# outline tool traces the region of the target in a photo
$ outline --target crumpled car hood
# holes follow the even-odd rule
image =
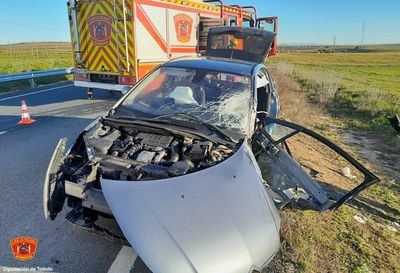
[[[279,247],[279,217],[273,202],[267,193],[262,183],[258,166],[252,153],[247,145],[243,144],[235,154],[220,164],[195,173],[168,179],[136,182],[128,181],[100,180],[104,195],[125,236],[152,272],[165,273],[215,272],[248,273],[252,267],[261,268],[275,254]]]

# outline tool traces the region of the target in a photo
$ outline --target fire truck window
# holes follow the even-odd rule
[[[252,21],[248,19],[245,19],[244,17],[243,22],[243,26],[248,27],[252,27]]]
[[[222,35],[215,35],[211,37],[211,48],[214,49],[232,49],[243,50],[244,48],[244,41],[243,39],[235,38],[235,36],[230,34],[224,34]]]
[[[229,25],[232,26],[237,26],[237,18],[235,17],[229,17]]]
[[[270,20],[271,21],[261,20],[259,21],[258,22],[258,28],[269,31],[274,32],[274,30],[275,26],[274,21]]]

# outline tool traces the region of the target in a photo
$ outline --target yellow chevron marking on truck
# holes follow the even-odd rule
[[[101,71],[104,66],[105,70],[115,73],[121,73],[120,69],[127,70],[128,65],[127,61],[125,45],[124,22],[122,19],[124,16],[122,8],[122,4],[124,0],[117,0],[117,15],[115,14],[113,1],[106,1],[84,2],[80,2],[80,11],[78,18],[79,43],[82,51],[82,58],[85,63],[86,68],[90,71]],[[88,19],[95,15],[104,15],[112,18],[112,26],[108,44],[99,46],[94,43],[90,33],[90,27],[88,23]],[[133,26],[133,20],[130,16],[132,13],[132,3],[128,4],[126,0],[127,33],[128,55],[128,58],[130,65],[130,73],[128,74],[134,75],[135,62],[134,61],[134,50],[131,45],[134,45]]]
[[[185,5],[191,7],[208,10],[218,11],[220,10],[218,6],[208,4],[206,3],[198,2],[183,0],[162,0],[163,2],[167,2],[181,5]]]
[[[212,5],[206,3],[198,2],[183,0],[162,0],[163,2],[167,2],[176,4],[183,5],[190,7],[207,10],[220,12],[221,10],[222,9],[218,6]],[[224,7],[224,11],[225,11],[238,14],[241,12],[239,10],[231,7]],[[242,15],[250,17],[251,13],[246,11],[242,11]]]

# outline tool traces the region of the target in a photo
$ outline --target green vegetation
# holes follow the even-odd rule
[[[20,43],[22,44],[0,45],[0,74],[13,73],[17,73],[27,71],[42,70],[56,68],[73,67],[72,51],[70,43]],[[5,92],[30,88],[30,83],[27,79],[26,81],[18,81],[14,82],[0,83],[0,93]],[[36,85],[43,85],[68,80],[69,78],[65,76],[54,76],[34,80]]]
[[[349,125],[361,128],[375,129],[374,130],[386,136],[393,136],[392,130],[387,121],[387,117],[396,113],[400,113],[400,47],[392,46],[390,52],[381,52],[389,46],[381,48],[375,46],[376,53],[283,53],[279,54],[272,62],[287,62],[294,65],[295,74],[302,86],[311,90],[317,90],[321,91],[324,87],[316,88],[312,85],[316,82],[323,85],[328,80],[329,86],[336,83],[337,87],[336,93],[331,90],[331,94],[321,93],[328,96],[321,100],[333,115],[341,117],[350,117],[353,122]],[[313,95],[319,98],[321,94],[314,94]]]
[[[400,268],[396,257],[400,247],[397,234],[392,232],[385,226],[377,223],[372,219],[367,219],[365,224],[356,222],[352,216],[358,214],[358,210],[344,205],[339,211],[326,213],[322,214],[317,212],[287,212],[287,217],[290,217],[291,221],[284,224],[283,229],[283,253],[290,253],[289,259],[293,261],[296,272],[360,272],[364,273],[373,272],[398,272]]]
[[[394,113],[400,114],[400,45],[368,48],[372,53],[344,53],[345,49],[340,53],[320,53],[322,48],[285,48],[285,51],[269,61],[282,103],[283,118],[299,123],[318,131],[332,139],[364,164],[381,178],[381,183],[372,186],[349,204],[341,207],[338,211],[321,213],[317,212],[287,210],[282,213],[283,219],[281,236],[282,250],[271,266],[271,272],[355,272],[359,273],[382,272],[400,272],[400,229],[394,222],[400,223],[400,188],[398,178],[398,167],[400,140],[388,124],[387,116]],[[354,141],[350,142],[343,135],[353,135]],[[322,156],[318,161],[321,167],[326,164]]]
[[[400,249],[400,237],[399,230],[391,220],[384,219],[391,214],[399,221],[399,191],[387,187],[386,183],[375,185],[365,194],[371,197],[367,199],[369,204],[364,206],[362,202],[352,202],[348,205],[343,206],[337,211],[324,213],[307,211],[283,211],[285,221],[282,227],[282,251],[280,260],[284,262],[290,261],[294,266],[296,272],[358,272],[362,273],[381,272],[400,272],[400,263],[398,256]],[[372,206],[378,206],[387,207],[386,215],[377,214]],[[358,222],[354,217],[361,217],[365,222]]]
[[[387,44],[385,45],[367,45],[361,46],[345,46],[347,45],[331,46],[328,45],[324,46],[316,46],[312,45],[308,46],[282,46],[278,49],[281,53],[292,52],[299,52],[306,53],[304,52],[318,53],[378,53],[382,52],[386,53],[391,52],[395,52],[400,53],[400,44]]]
[[[55,68],[73,67],[72,52],[70,43],[20,43],[22,44],[0,45],[0,74],[7,73],[17,73],[25,71],[40,70]]]

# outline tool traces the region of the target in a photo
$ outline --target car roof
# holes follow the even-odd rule
[[[213,57],[184,57],[169,61],[162,66],[167,67],[172,67],[192,69],[202,69],[242,75],[252,75],[253,68],[258,65],[257,63],[249,62],[238,60],[229,59]]]

